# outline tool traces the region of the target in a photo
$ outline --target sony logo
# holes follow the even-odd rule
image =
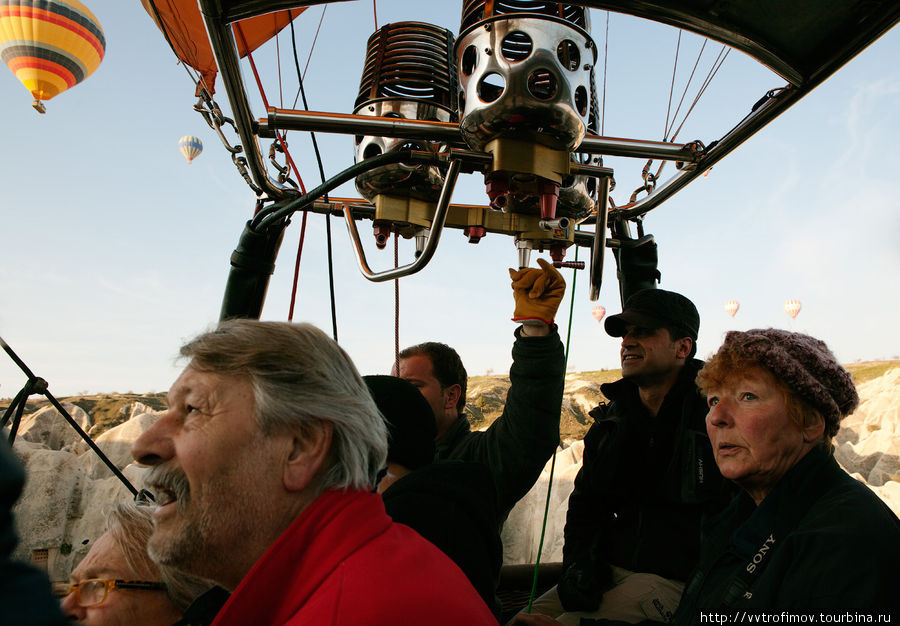
[[[767,553],[775,542],[774,535],[770,534],[758,551],[753,557],[751,561],[746,568],[746,572],[753,573],[764,558]]]

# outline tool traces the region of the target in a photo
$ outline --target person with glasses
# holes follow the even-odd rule
[[[98,538],[88,553],[71,574],[69,583],[55,583],[52,590],[60,598],[63,611],[70,620],[93,626],[147,626],[171,625],[181,620],[184,611],[194,599],[212,587],[212,583],[156,565],[147,554],[147,542],[153,530],[151,512],[153,507],[121,502],[109,514],[107,532]]]

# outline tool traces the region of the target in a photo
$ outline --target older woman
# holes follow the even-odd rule
[[[70,620],[93,626],[150,626],[173,624],[180,620],[186,608],[198,596],[212,587],[212,583],[160,567],[151,561],[147,553],[147,542],[152,531],[151,507],[120,503],[109,515],[107,532],[98,539],[70,576],[71,584],[54,584],[54,590],[62,599],[62,609]]]
[[[743,491],[710,525],[699,565],[689,580],[676,616],[676,623],[698,623],[700,609],[774,609],[897,610],[897,584],[900,559],[900,521],[865,485],[853,480],[833,459],[831,441],[842,419],[855,409],[859,401],[852,379],[823,342],[807,335],[775,329],[756,330],[728,333],[722,346],[698,374],[698,386],[706,393],[710,410],[705,422],[721,474],[738,484]]]

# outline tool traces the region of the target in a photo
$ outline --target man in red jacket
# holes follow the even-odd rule
[[[135,442],[132,452],[136,461],[153,467],[144,479],[159,504],[147,552],[158,562],[212,580],[233,593],[213,624],[315,624],[319,625],[456,624],[497,624],[490,611],[455,564],[411,529],[392,522],[371,486],[375,473],[385,465],[386,426],[348,355],[321,331],[307,324],[231,320],[187,343],[180,352],[191,361],[169,391],[167,412]]]

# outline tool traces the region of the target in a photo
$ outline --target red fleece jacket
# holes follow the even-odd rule
[[[357,491],[327,491],[306,508],[257,562],[235,590],[214,621],[213,626],[277,625],[354,626],[425,625],[448,626],[497,624],[496,620],[459,568],[439,550],[408,527],[393,522],[386,514],[380,495]]]

